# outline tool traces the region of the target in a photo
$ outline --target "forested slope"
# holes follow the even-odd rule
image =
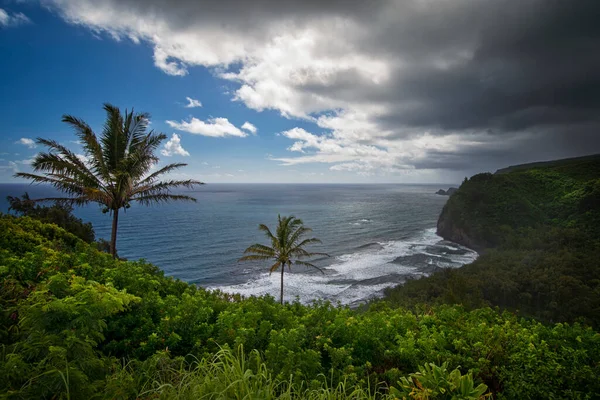
[[[388,299],[396,304],[411,305],[419,302],[461,304],[469,308],[491,305],[509,309],[550,322],[581,320],[598,328],[600,321],[600,156],[587,157],[525,166],[516,166],[491,174],[479,174],[465,180],[457,192],[450,197],[441,214],[438,223],[438,233],[445,238],[476,249],[482,254],[475,263],[456,270],[444,270],[431,276],[388,291]]]

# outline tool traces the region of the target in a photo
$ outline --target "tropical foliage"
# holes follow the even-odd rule
[[[424,400],[433,398],[437,399],[458,400],[476,400],[488,398],[491,394],[484,395],[487,390],[487,385],[481,384],[475,388],[471,374],[462,375],[458,367],[449,373],[448,368],[448,363],[444,362],[440,367],[433,363],[429,363],[419,368],[419,372],[413,373],[408,377],[402,377],[398,383],[400,388],[392,387],[390,393],[398,398],[407,399],[422,399]]]
[[[73,206],[67,202],[57,201],[53,204],[49,206],[39,204],[30,198],[27,192],[20,197],[6,196],[9,203],[9,211],[22,216],[27,216],[48,223],[53,223],[78,237],[86,242],[91,243],[95,240],[95,232],[90,222],[85,223],[79,218],[73,215]]]
[[[283,304],[284,284],[284,273],[286,264],[290,270],[293,264],[314,268],[322,272],[317,266],[301,259],[308,258],[318,255],[322,255],[327,256],[327,254],[307,251],[304,247],[310,244],[321,243],[320,239],[314,238],[305,238],[304,236],[312,231],[310,228],[304,226],[302,221],[294,216],[284,217],[278,216],[278,223],[275,234],[264,224],[259,224],[259,229],[264,232],[271,243],[271,246],[256,244],[250,246],[243,252],[248,255],[241,258],[240,261],[259,261],[270,260],[275,262],[269,269],[270,274],[280,268],[281,270],[280,303]]]
[[[249,298],[208,291],[165,276],[160,269],[143,261],[124,261],[115,259],[60,228],[26,217],[0,216],[0,362],[0,399],[52,398],[57,399],[243,398],[393,398],[392,387],[404,392],[406,385],[431,390],[431,398],[443,398],[441,389],[479,395],[484,384],[496,398],[594,398],[600,391],[600,334],[581,324],[544,324],[490,308],[468,311],[459,306],[421,306],[412,310],[393,308],[382,302],[360,311],[320,302],[305,306],[295,302],[282,305],[271,297]]]
[[[159,180],[166,174],[186,165],[182,163],[169,164],[155,171],[151,171],[158,161],[158,157],[154,153],[166,137],[163,133],[146,132],[149,121],[149,115],[145,113],[137,113],[125,111],[124,115],[113,105],[105,104],[104,109],[107,115],[103,130],[99,138],[83,120],[69,115],[63,116],[63,121],[72,127],[84,150],[84,157],[80,157],[68,148],[53,140],[38,138],[37,143],[46,147],[49,151],[39,153],[31,164],[35,173],[18,172],[16,176],[28,179],[34,182],[50,184],[69,197],[43,200],[59,200],[78,205],[94,202],[103,207],[103,212],[111,212],[113,219],[110,245],[112,256],[117,257],[116,245],[119,211],[130,207],[131,203],[136,202],[146,205],[174,200],[196,201],[192,197],[180,194],[174,194],[170,191],[177,188],[189,188],[201,183],[195,180]]]

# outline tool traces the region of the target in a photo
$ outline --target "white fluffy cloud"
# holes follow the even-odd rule
[[[186,97],[186,98],[188,102],[185,106],[187,108],[191,108],[202,107],[202,103],[199,100],[191,98],[192,97]]]
[[[37,146],[35,143],[35,141],[29,138],[21,138],[15,143],[24,145],[31,149],[36,148]]]
[[[175,155],[188,156],[191,154],[183,148],[181,144],[181,140],[179,135],[173,132],[171,139],[167,141],[164,145],[163,149],[161,149],[161,154],[164,156],[171,156]]]
[[[10,13],[0,7],[0,27],[12,27],[21,25],[31,23],[31,21],[27,16],[22,13]]]
[[[229,122],[227,118],[212,118],[205,121],[193,117],[188,121],[176,122],[178,121],[167,120],[166,123],[173,128],[178,130],[200,135],[212,137],[224,137],[228,136],[243,137],[249,136],[244,132]]]
[[[311,163],[324,163],[328,164],[337,163],[372,163],[379,166],[391,166],[396,163],[395,157],[386,150],[373,145],[357,143],[336,135],[335,133],[326,135],[317,135],[310,133],[303,129],[297,127],[287,131],[281,132],[281,135],[295,141],[287,150],[300,153],[303,155],[295,157],[273,158],[273,159],[281,162],[285,165],[291,165]],[[350,170],[348,169],[333,169],[336,170]]]
[[[247,130],[253,134],[256,134],[258,129],[252,124],[250,122],[246,121],[241,127],[241,129]]]
[[[225,0],[210,3],[187,0],[42,0],[66,20],[119,40],[126,39],[152,46],[155,65],[168,75],[187,75],[193,66],[210,67],[215,75],[235,85],[231,98],[256,111],[273,110],[288,118],[296,118],[315,123],[325,134],[315,134],[299,130],[289,130],[283,134],[294,142],[287,148],[294,156],[279,158],[286,165],[317,162],[332,164],[332,171],[367,173],[417,169],[462,168],[467,157],[480,157],[481,165],[469,165],[476,172],[494,156],[504,165],[508,154],[523,154],[513,161],[549,154],[567,142],[572,148],[587,141],[582,133],[577,140],[556,140],[556,147],[543,149],[532,139],[527,152],[520,139],[538,134],[524,128],[544,126],[544,116],[564,114],[568,119],[597,118],[597,105],[572,111],[569,104],[556,102],[556,94],[567,87],[589,87],[597,81],[598,71],[593,42],[583,23],[579,34],[569,21],[578,20],[575,8],[558,1],[548,5],[543,2],[485,2],[466,0],[435,2],[418,0],[363,2],[332,1],[302,2],[259,0],[248,2]],[[223,117],[202,121],[193,117],[188,121],[166,121],[177,130],[213,137],[244,136],[253,131],[245,124],[239,129]],[[561,46],[555,47],[552,32],[564,16],[570,27],[561,33]],[[585,151],[600,149],[597,138]],[[517,30],[505,29],[508,23],[523,27]],[[566,57],[553,56],[564,46]],[[498,146],[504,146],[505,154],[495,153]],[[581,79],[574,80],[573,65]],[[576,98],[567,91],[562,98]],[[549,41],[537,41],[548,33]],[[549,66],[540,72],[539,63]],[[589,38],[580,41],[576,34]],[[545,90],[552,84],[557,90]],[[522,135],[511,135],[513,129]],[[512,147],[506,145],[510,136]]]

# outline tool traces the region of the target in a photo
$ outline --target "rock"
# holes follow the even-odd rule
[[[445,195],[449,196],[455,193],[455,192],[459,189],[455,187],[451,187],[446,191],[440,188],[436,193],[436,194],[441,195]]]

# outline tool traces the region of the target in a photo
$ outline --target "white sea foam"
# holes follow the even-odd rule
[[[474,261],[478,254],[470,250],[460,255],[452,254],[443,256],[427,252],[426,249],[436,245],[443,254],[444,248],[456,251],[466,249],[457,245],[448,246],[448,242],[440,243],[442,239],[436,235],[434,228],[425,231],[417,237],[404,241],[392,241],[380,243],[381,248],[369,248],[336,257],[333,263],[325,268],[325,274],[306,270],[302,267],[293,267],[294,271],[290,274],[286,269],[284,279],[284,299],[288,301],[298,298],[301,302],[306,303],[316,299],[326,299],[344,304],[350,304],[380,295],[384,289],[402,282],[402,278],[410,275],[419,276],[426,274],[415,266],[392,263],[398,257],[426,254],[432,258],[426,262],[441,267],[456,267]],[[262,273],[242,284],[210,287],[232,293],[239,293],[246,296],[259,296],[269,294],[278,298],[280,287],[280,274],[278,270],[274,274]],[[442,260],[449,259],[451,264]]]

